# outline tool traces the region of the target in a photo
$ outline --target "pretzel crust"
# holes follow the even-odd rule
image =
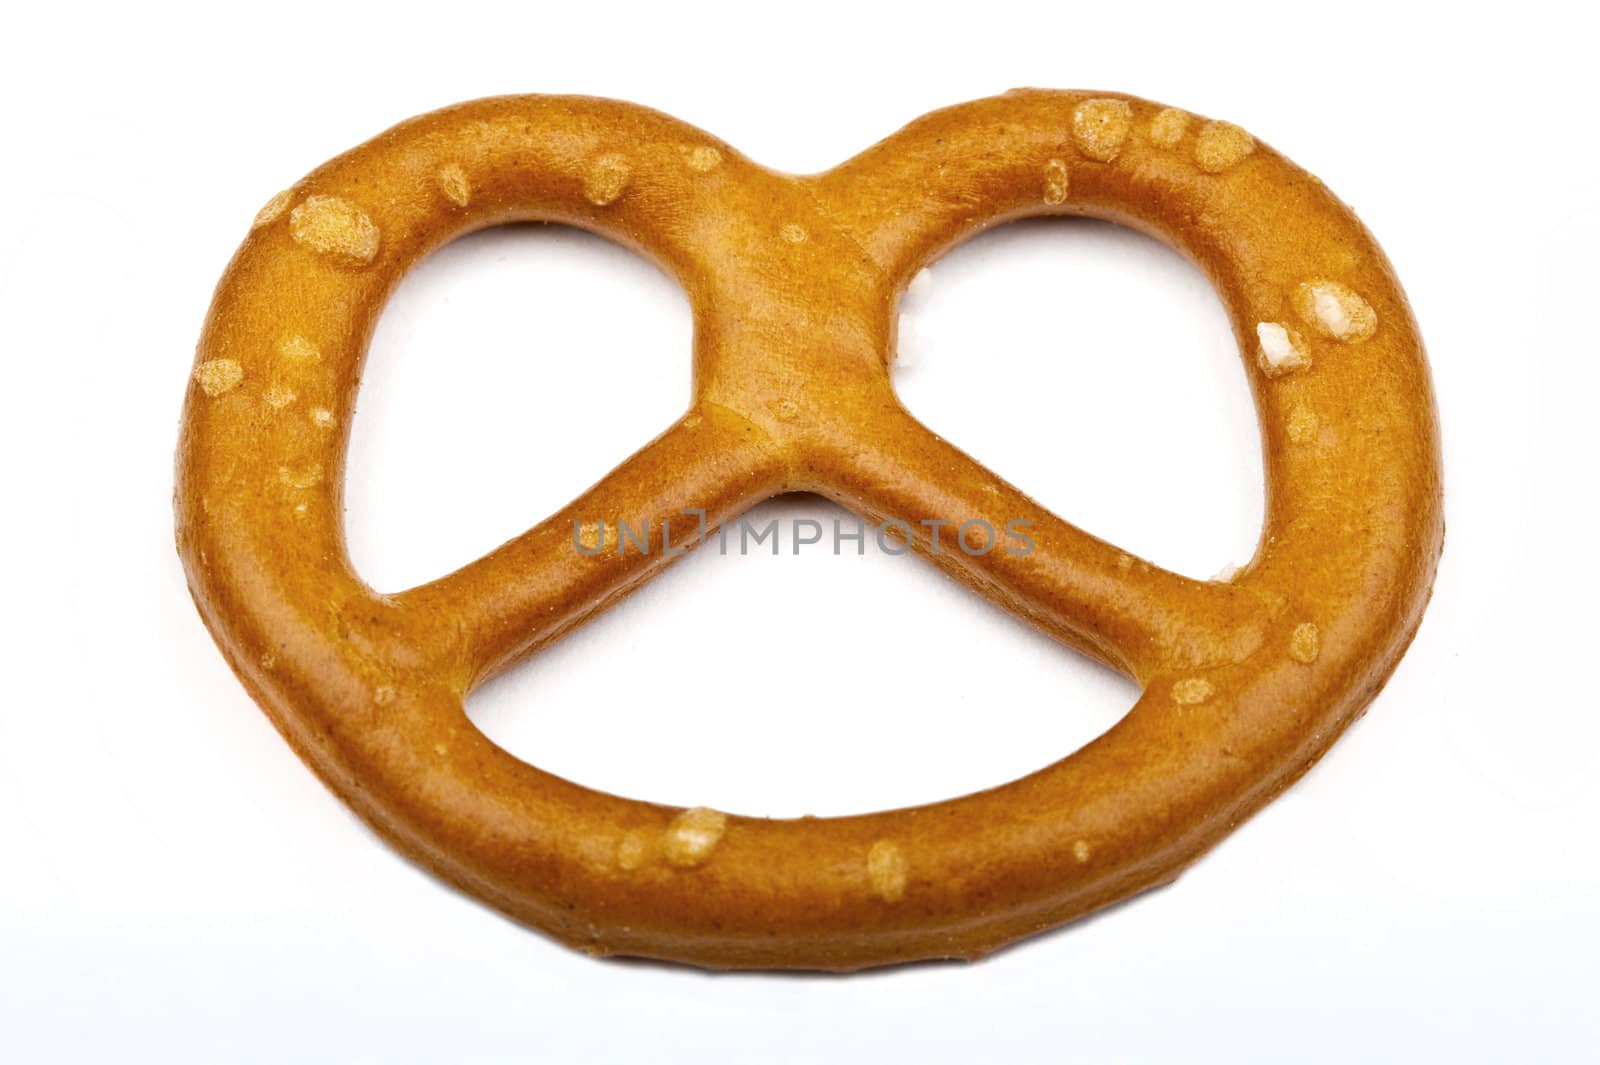
[[[1309,768],[1380,690],[1420,623],[1444,537],[1438,429],[1422,342],[1396,278],[1370,234],[1321,183],[1239,128],[1115,93],[1021,90],[931,113],[828,173],[798,178],[764,169],[704,132],[639,106],[592,98],[532,96],[480,100],[409,120],[319,168],[263,208],[219,284],[197,352],[176,461],[177,542],[197,608],[233,669],[297,752],[346,803],[402,852],[504,913],[591,953],[640,955],[714,967],[848,969],[924,958],[975,957],[1168,880]],[[932,805],[843,818],[770,820],[655,805],[592,791],[516,760],[475,730],[462,708],[470,688],[628,594],[674,556],[574,551],[573,522],[599,517],[669,522],[675,544],[692,540],[700,507],[713,528],[773,494],[816,491],[870,518],[1033,520],[1030,555],[941,553],[935,562],[1015,615],[1137,679],[1143,694],[1120,724],[1069,757],[1011,784]],[[1067,524],[911,418],[895,397],[888,376],[898,295],[921,267],[984,227],[1043,214],[1088,215],[1134,226],[1172,244],[1208,274],[1230,312],[1260,416],[1268,489],[1266,524],[1256,557],[1232,579],[1201,583],[1163,570]],[[388,294],[412,263],[475,228],[534,218],[584,227],[650,257],[680,281],[695,311],[694,400],[685,415],[572,504],[506,545],[444,578],[394,596],[374,592],[352,570],[342,534],[342,473],[357,383],[372,330]]]

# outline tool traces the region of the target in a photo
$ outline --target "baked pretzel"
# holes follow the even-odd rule
[[[1420,623],[1443,540],[1438,427],[1418,330],[1389,263],[1359,221],[1320,182],[1236,126],[1126,96],[1023,89],[929,114],[830,172],[799,178],[764,169],[704,132],[638,105],[580,97],[526,96],[475,101],[410,120],[321,167],[265,205],[219,284],[199,345],[177,453],[177,540],[195,602],[229,663],[297,752],[345,802],[401,851],[489,905],[588,952],[669,958],[702,966],[847,969],[915,959],[977,956],[1169,879],[1308,769],[1381,688]],[[682,544],[727,521],[769,496],[800,491],[819,493],[873,520],[905,519],[928,555],[929,519],[1031,522],[1032,552],[939,552],[935,562],[991,601],[1140,683],[1143,695],[1116,727],[1069,757],[1006,786],[932,805],[843,818],[771,820],[633,801],[587,789],[520,762],[477,732],[463,710],[470,689],[627,595],[677,554],[578,550],[596,518],[647,523]],[[1230,580],[1195,581],[1151,565],[1066,523],[912,418],[890,386],[898,295],[922,266],[986,226],[1047,213],[1105,218],[1157,235],[1190,257],[1220,289],[1250,372],[1266,456],[1267,520],[1256,557]],[[565,509],[456,573],[396,595],[378,594],[357,577],[344,550],[341,483],[351,414],[365,351],[385,299],[409,266],[447,241],[478,228],[533,218],[586,228],[652,258],[686,288],[695,318],[693,401],[686,414]]]

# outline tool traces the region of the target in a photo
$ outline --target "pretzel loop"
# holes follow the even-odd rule
[[[974,956],[1168,879],[1305,770],[1373,697],[1419,624],[1443,537],[1437,430],[1422,345],[1395,277],[1369,234],[1322,185],[1238,128],[1119,95],[1026,90],[933,113],[828,173],[799,179],[763,169],[699,130],[634,105],[577,97],[509,97],[466,104],[407,122],[317,170],[264,208],[220,284],[201,340],[178,453],[177,539],[197,606],[231,665],[298,752],[344,800],[405,853],[504,912],[591,951],[672,958],[702,965],[849,968],[933,956]],[[510,756],[473,729],[462,706],[471,687],[625,595],[676,557],[663,551],[583,551],[586,523],[628,521],[689,541],[702,511],[710,528],[765,498],[797,489],[820,492],[872,518],[1030,523],[1034,552],[942,553],[938,562],[1004,608],[1138,679],[1143,695],[1118,726],[1070,757],[1004,787],[924,807],[836,819],[762,820],[627,801],[556,778]],[[1136,226],[1174,244],[1212,278],[1230,311],[1262,422],[1268,486],[1267,522],[1256,558],[1231,582],[1198,582],[1164,571],[1074,528],[916,422],[896,400],[888,374],[898,293],[923,264],[984,227],[1032,214],[1084,214]],[[530,218],[584,226],[652,258],[682,283],[695,312],[694,401],[684,416],[573,503],[515,540],[445,578],[394,596],[369,590],[348,563],[340,515],[345,444],[363,357],[383,301],[406,269],[433,248],[475,228]]]

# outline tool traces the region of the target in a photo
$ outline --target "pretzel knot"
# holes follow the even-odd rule
[[[597,99],[530,96],[476,101],[411,120],[323,166],[266,204],[221,281],[203,331],[178,448],[178,545],[199,611],[235,671],[301,756],[346,802],[399,849],[493,907],[592,953],[654,956],[707,966],[846,969],[927,957],[976,956],[1167,880],[1304,772],[1381,688],[1420,622],[1444,535],[1436,415],[1418,331],[1388,262],[1352,213],[1313,178],[1239,128],[1124,96],[1026,90],[933,112],[828,173],[798,178],[764,169],[704,132],[639,106]],[[731,519],[762,499],[793,491],[817,492],[871,519],[906,521],[929,555],[927,519],[1030,522],[1031,552],[939,551],[935,562],[1010,612],[1137,680],[1143,695],[1110,732],[1048,768],[997,789],[923,807],[834,819],[766,820],[624,800],[546,774],[497,748],[469,724],[463,698],[476,684],[614,603],[676,557],[675,552],[580,550],[595,519],[645,523],[683,544]],[[1232,579],[1196,582],[1142,561],[1071,526],[911,418],[890,387],[897,297],[918,270],[954,244],[995,223],[1045,213],[1103,217],[1159,235],[1195,261],[1221,292],[1251,376],[1268,472],[1267,521],[1256,557]],[[562,511],[460,571],[397,595],[376,594],[353,573],[344,549],[340,492],[348,429],[365,349],[386,296],[409,267],[442,243],[480,227],[533,218],[584,227],[649,256],[683,284],[695,313],[693,402],[685,415]]]

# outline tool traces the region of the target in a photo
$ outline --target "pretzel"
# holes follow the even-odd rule
[[[1124,95],[1024,89],[931,113],[831,171],[802,178],[769,171],[702,131],[640,106],[594,98],[531,96],[479,100],[410,120],[324,165],[265,205],[220,282],[203,331],[182,424],[176,488],[177,541],[196,606],[234,671],[298,753],[332,790],[400,851],[496,909],[590,953],[640,955],[707,966],[844,970],[921,958],[975,957],[1168,880],[1302,774],[1375,697],[1419,626],[1443,540],[1439,439],[1429,376],[1416,325],[1390,266],[1362,224],[1317,180],[1237,127]],[[1143,694],[1116,727],[1067,758],[1011,784],[933,805],[841,818],[772,820],[634,801],[587,789],[517,760],[477,732],[463,710],[470,689],[622,598],[679,556],[676,551],[584,551],[599,521],[635,521],[683,545],[720,526],[769,496],[817,492],[870,519],[901,519],[930,557],[929,519],[1029,522],[1033,551],[939,551],[935,564],[1016,616],[1136,680]],[[1049,214],[1106,218],[1159,236],[1195,261],[1220,291],[1245,358],[1261,423],[1268,486],[1266,524],[1256,557],[1232,578],[1200,582],[1161,569],[1071,526],[913,419],[891,388],[897,297],[921,267],[975,232],[1010,219]],[[693,398],[687,413],[571,504],[511,542],[443,578],[396,595],[376,593],[353,572],[342,535],[342,471],[361,364],[382,305],[408,267],[445,242],[478,228],[534,218],[591,229],[660,263],[688,292],[695,319]]]

